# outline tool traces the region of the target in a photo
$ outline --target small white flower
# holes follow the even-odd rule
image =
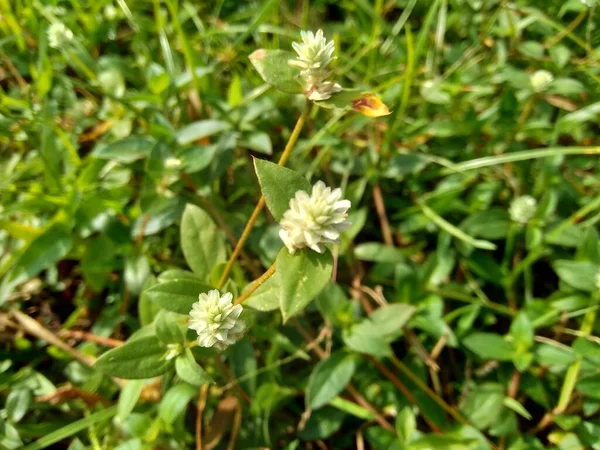
[[[530,81],[532,88],[534,92],[540,92],[545,90],[550,84],[554,79],[553,75],[549,71],[543,70],[538,70],[530,76]]]
[[[304,93],[311,100],[316,101],[328,99],[332,94],[341,90],[341,86],[333,81],[326,81],[332,73],[327,70],[327,67],[334,58],[333,53],[335,49],[333,40],[328,42],[321,29],[315,33],[308,31],[301,31],[302,43],[295,42],[291,44],[297,54],[297,58],[289,60],[288,64],[301,70],[300,74],[305,84]]]
[[[523,225],[527,224],[535,214],[537,207],[537,202],[533,197],[526,195],[515,198],[511,203],[509,209],[509,214],[512,220],[517,223]]]
[[[201,293],[199,296],[199,301],[193,304],[192,309],[189,314],[189,328],[196,331],[198,335],[198,345],[202,347],[210,347],[214,346],[221,350],[223,350],[240,339],[246,327],[244,322],[238,319],[243,309],[241,305],[233,305],[232,301],[233,297],[231,293],[227,293],[221,296],[218,290],[212,290],[207,293]]]
[[[165,168],[170,169],[176,169],[180,167],[181,167],[182,163],[180,159],[178,158],[172,157],[168,157],[164,162]]]
[[[340,233],[347,229],[351,224],[347,221],[348,211],[351,205],[350,201],[342,199],[342,191],[338,188],[333,190],[320,181],[313,186],[311,195],[304,191],[297,191],[294,198],[290,200],[289,207],[280,223],[280,237],[290,253],[294,253],[296,249],[308,247],[320,253],[325,250],[324,244],[339,244]]]
[[[182,352],[182,348],[181,344],[176,343],[172,343],[167,345],[167,351],[164,356],[163,358],[168,361],[173,359],[180,355]]]
[[[58,49],[65,45],[73,39],[73,32],[62,23],[60,22],[55,22],[50,25],[47,30],[48,40],[50,47]]]
[[[109,4],[105,6],[104,10],[104,14],[105,18],[109,21],[112,21],[117,18],[118,14],[118,10],[113,4]]]

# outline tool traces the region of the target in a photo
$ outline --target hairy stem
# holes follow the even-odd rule
[[[265,204],[264,196],[261,197],[243,231],[241,236],[223,271],[217,287],[220,288],[224,285],[229,275],[236,260],[250,235],[252,229]],[[307,118],[311,108],[311,103],[307,100],[304,109],[295,126],[291,134],[284,150],[277,164],[283,167],[287,161],[296,142]]]

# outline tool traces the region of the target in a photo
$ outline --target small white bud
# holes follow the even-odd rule
[[[528,223],[535,214],[537,207],[537,202],[533,197],[526,195],[515,198],[511,203],[509,209],[509,214],[512,220],[520,225],[524,225]]]
[[[554,78],[552,74],[548,71],[544,70],[538,70],[530,76],[530,81],[532,88],[534,92],[541,92],[548,88],[548,87]]]
[[[48,40],[50,47],[58,49],[64,46],[73,39],[73,32],[62,23],[60,22],[55,22],[49,26],[47,30]]]
[[[177,343],[172,343],[167,345],[167,351],[163,358],[166,360],[170,360],[175,358],[181,354],[182,352],[182,348],[181,344]]]
[[[189,328],[196,331],[198,335],[198,345],[202,347],[210,347],[214,346],[221,350],[223,350],[234,343],[241,338],[246,328],[245,324],[239,317],[243,309],[241,305],[233,305],[232,301],[233,297],[231,293],[227,293],[221,296],[218,290],[212,290],[207,293],[201,293],[199,296],[199,301],[192,305],[192,309],[189,314]]]
[[[172,157],[168,157],[164,162],[165,168],[170,169],[176,169],[180,167],[181,167],[182,163],[180,159],[178,158]]]
[[[308,247],[320,253],[324,252],[326,244],[338,244],[340,239],[340,234],[351,225],[347,220],[349,209],[351,205],[350,201],[342,199],[342,191],[338,188],[333,190],[320,181],[313,186],[311,195],[304,191],[297,191],[294,198],[290,200],[289,207],[280,223],[280,237],[290,253],[294,253],[296,249]]]

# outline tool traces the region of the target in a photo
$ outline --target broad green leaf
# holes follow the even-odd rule
[[[176,136],[177,142],[181,145],[186,145],[229,129],[232,127],[228,122],[211,119],[194,122],[182,128],[176,132]]]
[[[462,411],[473,425],[480,430],[482,430],[490,426],[503,408],[503,403],[505,396],[505,389],[503,385],[499,383],[483,383],[474,386],[468,393],[465,401],[461,408]]]
[[[92,155],[100,159],[114,160],[123,163],[130,163],[142,158],[149,157],[155,144],[155,139],[145,136],[130,136],[110,144],[99,144],[93,150]]]
[[[322,254],[303,248],[292,255],[284,247],[279,253],[276,260],[276,274],[280,287],[280,307],[284,322],[304,309],[325,286],[331,277],[333,266],[333,258],[330,252],[326,251]]]
[[[362,92],[355,90],[344,90],[333,94],[329,99],[321,101],[315,102],[318,106],[329,109],[335,109],[347,111],[354,111],[369,117],[375,118],[391,114],[388,108],[375,94],[368,92]]]
[[[155,319],[155,325],[156,335],[164,345],[173,344],[179,344],[183,345],[185,342],[184,335],[175,317],[174,313],[165,310],[161,310]]]
[[[494,359],[502,361],[508,361],[512,359],[515,354],[515,347],[509,342],[507,342],[501,335],[490,333],[476,332],[469,335],[462,340],[463,345],[483,359]]]
[[[181,223],[181,245],[186,261],[195,274],[203,281],[208,281],[212,268],[218,264],[225,262],[227,257],[225,241],[222,233],[208,214],[200,208],[189,203],[185,208]]]
[[[297,191],[304,191],[310,194],[311,190],[311,184],[300,174],[290,169],[285,168],[265,160],[255,159],[254,162],[256,173],[267,205],[276,220],[279,221],[283,218],[284,213],[289,209],[289,203]]]
[[[94,365],[95,368],[109,375],[127,379],[144,379],[159,376],[169,371],[174,366],[174,361],[164,359],[167,349],[156,336],[148,336],[126,342],[123,346],[112,349],[105,353],[98,359]]]
[[[143,293],[150,299],[164,309],[181,314],[189,314],[193,304],[198,301],[199,293],[206,293],[212,288],[200,282],[190,279],[178,279],[155,285]]]
[[[563,260],[556,260],[553,264],[554,269],[560,279],[575,288],[588,292],[590,292],[596,289],[595,282],[595,278],[600,270],[600,266],[592,262]]]
[[[272,155],[272,146],[271,139],[268,133],[258,131],[254,131],[245,135],[243,135],[240,141],[240,145],[255,151],[268,155]]]
[[[199,281],[199,277],[197,275],[190,271],[179,269],[168,269],[158,275],[157,279],[159,283],[163,283],[169,281],[177,280],[182,279],[188,279],[196,281]]]
[[[128,257],[125,264],[124,277],[126,285],[132,294],[137,295],[139,294],[146,280],[151,273],[151,272],[148,260],[144,254],[137,256],[133,256]]]
[[[259,311],[270,311],[278,309],[280,304],[279,296],[280,294],[280,286],[277,276],[273,276],[268,279],[247,298],[244,303],[244,306],[248,306]],[[252,281],[246,288],[246,291],[253,283]]]
[[[190,401],[197,395],[198,391],[197,387],[192,386],[188,384],[182,383],[171,387],[166,393],[159,405],[159,416],[166,424],[171,425],[175,422],[177,418],[183,414]]]
[[[320,313],[326,318],[331,321],[333,325],[341,327],[352,323],[352,303],[343,290],[337,283],[330,281],[325,287],[317,296],[315,300],[315,304]]]
[[[147,279],[147,280],[140,295],[138,303],[138,316],[142,326],[150,324],[153,322],[155,317],[161,309],[160,309],[159,305],[151,301],[146,294],[147,290],[151,287],[157,284],[156,279],[152,276]]]
[[[304,92],[300,79],[300,70],[289,65],[287,61],[297,58],[295,54],[289,51],[265,49],[258,49],[249,56],[251,62],[264,81],[277,89],[287,93],[296,94]]]
[[[326,359],[319,362],[313,370],[310,376],[306,390],[305,401],[307,408],[312,409],[317,409],[325,405],[342,391],[351,379],[356,369],[356,355],[350,354],[343,352],[336,352]]]
[[[184,352],[175,359],[175,366],[177,375],[183,380],[195,386],[201,386],[205,384],[213,383],[212,379],[196,361],[190,349],[186,348]]]
[[[346,413],[339,409],[329,406],[312,412],[304,427],[298,431],[298,436],[302,439],[312,441],[320,439],[325,439],[329,437],[338,430],[340,429],[346,417]]]
[[[403,332],[403,327],[413,314],[415,310],[414,306],[403,304],[393,304],[377,309],[374,313],[357,324],[353,325],[350,329],[344,330],[343,337],[344,343],[350,348],[359,352],[382,357],[391,355],[391,349],[389,344],[399,337]]]

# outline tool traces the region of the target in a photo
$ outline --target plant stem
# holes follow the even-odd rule
[[[390,357],[390,359],[393,365],[403,373],[420,389],[424,392],[447,413],[460,423],[464,425],[469,425],[468,420],[461,415],[457,410],[448,404],[431,389],[402,362],[394,355]]]
[[[259,215],[265,204],[264,196],[262,195],[243,231],[237,244],[224,269],[218,284],[216,288],[222,288],[228,277],[236,260],[243,248]],[[296,142],[307,118],[311,108],[311,104],[307,99],[304,109],[295,126],[291,134],[284,150],[277,164],[283,167],[287,161]]]
[[[268,279],[275,273],[276,269],[276,263],[274,262],[269,268],[266,272],[253,282],[251,286],[244,292],[235,300],[235,304],[241,304]]]

